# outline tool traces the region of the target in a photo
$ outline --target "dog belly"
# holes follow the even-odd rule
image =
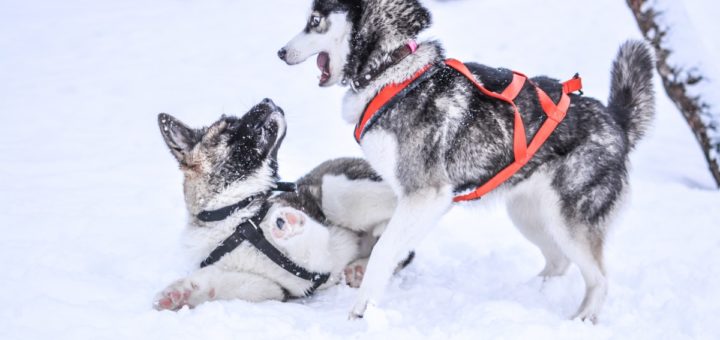
[[[394,211],[397,204],[395,193],[386,183],[368,180],[351,180],[344,176],[335,176],[327,175],[323,177],[322,198],[322,205],[324,213],[329,220],[352,230],[369,232],[380,224],[387,223]]]

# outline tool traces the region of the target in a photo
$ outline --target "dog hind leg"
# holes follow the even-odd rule
[[[564,253],[560,249],[555,243],[553,246],[541,250],[546,260],[546,264],[542,271],[537,275],[546,279],[564,275],[569,267],[570,261]]]
[[[607,294],[608,286],[603,263],[603,240],[604,232],[607,228],[603,225],[592,225],[564,215],[561,210],[560,205],[554,204],[554,211],[550,211],[556,217],[551,219],[556,222],[555,235],[554,239],[557,243],[558,247],[567,258],[578,266],[586,285],[586,291],[582,302],[577,312],[573,318],[596,323]],[[601,224],[607,222],[597,222]]]
[[[547,278],[564,274],[572,262],[579,267],[586,285],[586,292],[583,301],[574,318],[596,322],[607,293],[607,282],[603,266],[602,255],[604,226],[587,224],[579,221],[579,218],[565,215],[562,210],[562,199],[546,172],[538,171],[532,177],[517,185],[509,195],[508,204],[508,212],[511,218],[522,234],[539,247],[546,260],[546,265],[539,275]]]
[[[563,228],[563,222],[559,220],[557,212],[559,208],[556,203],[560,200],[551,185],[551,181],[546,172],[538,171],[532,177],[518,185],[513,191],[508,201],[507,210],[511,219],[520,232],[540,249],[546,261],[545,268],[537,275],[546,278],[564,275],[570,265],[570,261],[558,244],[558,239],[563,231],[556,228]]]
[[[575,235],[571,241],[561,243],[561,246],[572,262],[578,266],[584,279],[586,286],[586,290],[584,298],[577,312],[573,318],[597,323],[597,318],[606,298],[608,287],[605,271],[602,264],[601,254],[602,244],[593,244],[587,239],[586,235]]]
[[[623,203],[627,192],[627,152],[622,135],[610,125],[599,125],[598,130],[593,133],[587,142],[575,148],[558,166],[553,177],[552,186],[558,197],[555,213],[557,220],[564,223],[562,230],[567,237],[558,238],[560,247],[570,260],[578,266],[586,283],[586,294],[576,314],[575,318],[596,322],[608,291],[608,286],[603,263],[603,250],[605,235]]]
[[[542,252],[546,259],[546,265],[540,275],[546,278],[564,274],[567,270],[570,263],[575,263],[579,268],[585,282],[586,290],[584,298],[574,318],[597,323],[597,318],[607,294],[607,281],[603,267],[602,254],[603,245],[602,238],[596,237],[590,232],[591,228],[580,223],[572,225],[561,218],[556,219],[552,218],[547,232],[539,233],[535,232],[530,239],[540,246]],[[559,216],[559,210],[555,209]]]
[[[523,190],[519,193],[513,194],[508,201],[507,209],[511,219],[520,232],[529,240],[539,247],[545,259],[546,263],[544,269],[537,275],[546,278],[564,275],[570,265],[570,261],[558,244],[554,237],[552,228],[557,228],[557,222],[549,220],[545,215],[548,208],[546,205],[551,204],[552,200],[546,200],[544,196],[547,195],[544,191],[541,191],[530,194]]]

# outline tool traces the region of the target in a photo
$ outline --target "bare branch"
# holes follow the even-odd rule
[[[666,45],[665,38],[670,28],[661,26],[658,19],[664,14],[647,5],[648,0],[626,0],[635,17],[639,27],[646,40],[652,45],[656,53],[657,63],[656,67],[660,75],[667,94],[685,118],[703,151],[711,173],[720,188],[720,162],[717,158],[720,147],[720,142],[712,141],[708,130],[716,131],[719,127],[709,118],[706,123],[701,117],[714,117],[710,110],[719,108],[712,108],[707,103],[703,102],[701,96],[693,96],[688,93],[688,88],[698,84],[705,80],[698,69],[694,68],[686,70],[679,66],[670,64],[668,60],[673,51]]]

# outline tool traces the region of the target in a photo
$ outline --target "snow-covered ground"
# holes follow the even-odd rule
[[[303,26],[310,0],[106,1],[87,0],[49,1],[0,0],[0,339],[72,339],[397,338],[542,338],[711,339],[720,337],[720,193],[715,189],[701,154],[684,121],[664,95],[659,95],[656,125],[632,156],[633,196],[610,236],[606,258],[611,290],[598,326],[567,320],[582,299],[583,281],[575,267],[564,277],[545,283],[534,277],[544,264],[540,253],[514,229],[501,206],[456,207],[418,249],[416,262],[392,281],[382,305],[361,322],[345,320],[356,290],[339,285],[304,301],[289,303],[214,302],[176,313],[154,311],[150,305],[156,292],[185,272],[177,256],[184,219],[180,173],[160,137],[155,119],[157,112],[169,112],[197,126],[211,122],[222,113],[240,114],[264,97],[271,97],[286,109],[290,130],[279,158],[284,179],[294,179],[326,158],[361,154],[340,116],[341,88],[320,89],[315,86],[318,72],[312,61],[290,69],[274,53]],[[450,56],[564,78],[578,71],[584,76],[586,94],[605,99],[608,94],[610,62],[622,40],[640,37],[624,1],[559,0],[425,1],[434,13],[435,25],[427,35],[444,41]],[[706,15],[720,8],[715,1],[692,0],[690,12],[703,16],[696,24],[715,57],[720,51],[714,37],[720,25]]]

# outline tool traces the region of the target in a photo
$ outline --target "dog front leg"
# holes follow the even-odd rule
[[[184,305],[192,308],[202,303],[214,300],[226,300],[239,299],[247,301],[256,302],[267,300],[283,300],[285,296],[281,287],[274,282],[264,277],[252,273],[224,271],[214,266],[210,266],[195,271],[189,276],[173,283],[157,295],[153,307],[158,310],[180,310]]]
[[[416,191],[399,198],[398,205],[389,223],[372,251],[368,265],[361,284],[358,298],[350,314],[350,319],[361,318],[366,310],[368,303],[376,304],[381,297],[388,282],[398,264],[432,228],[452,204],[452,190],[448,186],[438,188],[427,188]]]

